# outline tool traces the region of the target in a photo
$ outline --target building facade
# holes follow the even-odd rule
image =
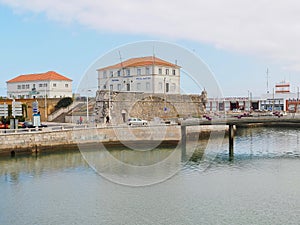
[[[180,66],[174,64],[153,56],[146,57],[132,58],[120,63],[102,68],[97,70],[98,74],[98,90],[106,90],[128,92],[139,92],[157,94],[180,94]]]
[[[269,92],[258,97],[252,97],[252,94],[250,92],[248,97],[233,97],[221,98],[217,99],[209,98],[206,107],[206,111],[223,111],[227,112],[239,110],[244,110],[249,111],[253,110],[266,111],[275,111],[296,112],[300,112],[300,108],[299,87],[296,92],[292,92],[290,83],[286,82],[281,82],[276,84],[272,92]]]
[[[72,97],[72,80],[68,78],[53,71],[49,71],[45,73],[33,74],[21,75],[14,78],[6,82],[7,84],[7,97],[11,99],[14,98],[20,99],[41,98],[55,98]]]

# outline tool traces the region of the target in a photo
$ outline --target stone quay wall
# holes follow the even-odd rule
[[[12,155],[24,153],[30,153],[46,151],[54,151],[68,149],[77,149],[86,145],[92,145],[94,148],[103,147],[103,145],[109,145],[120,144],[130,142],[141,142],[146,141],[159,143],[165,141],[169,142],[180,141],[180,126],[165,126],[143,127],[129,127],[125,126],[123,127],[104,127],[80,128],[65,130],[49,130],[46,128],[41,131],[24,132],[14,133],[4,133],[0,134],[0,155]]]

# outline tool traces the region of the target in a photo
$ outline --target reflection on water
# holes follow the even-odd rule
[[[300,143],[300,129],[252,128],[254,129],[238,129],[237,135],[235,139],[235,157],[233,161],[228,160],[228,142],[225,138],[216,158],[209,158],[210,154],[206,148],[207,142],[202,140],[188,163],[180,165],[180,169],[176,175],[162,183],[150,186],[136,188],[114,184],[101,176],[91,169],[78,151],[68,151],[58,154],[47,154],[0,159],[0,224],[130,224],[298,224],[300,220],[299,208],[300,204]],[[139,152],[123,149],[113,149],[109,151],[112,157],[125,163],[134,165],[141,168],[146,165],[150,165],[173,154],[174,150],[167,148],[149,151]]]
[[[300,136],[300,128],[292,128],[294,129],[286,128],[264,128],[260,128],[250,129],[238,129],[237,132],[235,152],[237,155],[241,154],[253,156],[265,156],[269,157],[282,156],[289,156],[287,155],[295,156],[299,156],[300,150],[299,144]]]

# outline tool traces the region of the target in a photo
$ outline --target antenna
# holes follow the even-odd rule
[[[153,50],[152,55],[153,53],[152,60],[152,79],[154,79],[153,75],[154,77],[155,73],[155,70],[154,72],[155,68],[155,46],[153,46],[152,52]],[[152,82],[152,93],[154,96],[154,91],[155,87],[154,86],[154,82]]]
[[[267,93],[269,93],[269,71],[268,67],[266,71],[267,85]]]
[[[153,46],[152,61],[153,59],[153,67],[155,64],[155,47]],[[153,73],[154,73],[154,72],[153,71]]]
[[[119,52],[118,50],[120,62],[122,70],[122,74],[124,77],[124,70],[122,58],[120,50]]]

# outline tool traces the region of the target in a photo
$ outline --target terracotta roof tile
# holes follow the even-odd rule
[[[49,71],[45,73],[33,74],[20,75],[6,82],[9,83],[23,82],[34,81],[40,81],[57,80],[72,81],[72,80],[64,76],[59,74],[54,71]]]
[[[124,62],[113,65],[98,69],[99,70],[116,69],[130,67],[149,66],[153,65],[153,64],[162,66],[166,66],[179,68],[181,67],[177,65],[166,61],[156,57],[150,56],[145,57],[133,58],[132,58],[125,61]]]

